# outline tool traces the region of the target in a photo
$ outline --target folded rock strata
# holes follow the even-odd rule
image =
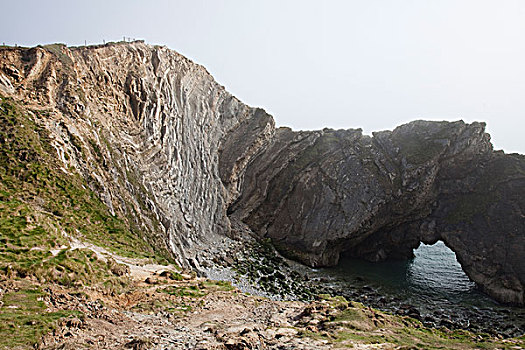
[[[342,254],[378,261],[390,258],[408,258],[420,242],[433,243],[441,239],[453,250],[467,275],[498,301],[523,305],[525,278],[525,156],[493,150],[484,123],[414,121],[392,130],[363,135],[360,129],[341,130],[299,131],[275,127],[273,118],[263,110],[247,106],[227,92],[203,67],[167,48],[135,42],[73,48],[58,44],[32,48],[0,48],[0,94],[24,103],[28,111],[38,111],[38,122],[48,129],[65,172],[79,172],[115,214],[151,233],[170,247],[181,265],[198,267],[205,251],[217,255],[226,237],[238,237],[240,227],[258,237],[267,238],[284,254],[311,266],[335,265]]]

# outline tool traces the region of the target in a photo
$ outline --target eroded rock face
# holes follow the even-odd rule
[[[269,123],[266,131],[253,133],[255,145],[272,134],[273,120],[264,111],[248,107],[231,95],[201,66],[166,48],[149,46],[139,42],[129,44],[112,44],[96,47],[69,49],[62,45],[52,45],[30,49],[1,49],[0,54],[0,83],[1,93],[29,104],[28,109],[43,110],[41,122],[51,133],[58,156],[62,158],[65,172],[74,169],[87,178],[90,185],[113,211],[141,229],[152,231],[169,246],[181,265],[198,267],[197,255],[204,249],[211,249],[230,232],[230,223],[226,213],[229,200],[228,190],[235,191],[234,186],[224,187],[219,176],[219,148],[228,132],[242,126],[244,121],[256,122],[260,119]],[[238,176],[236,168],[231,171],[233,177]]]
[[[525,156],[494,152],[482,123],[414,121],[390,131],[374,133],[373,137],[363,136],[359,130],[306,132],[296,133],[286,129],[278,131],[274,140],[247,167],[243,193],[231,208],[231,217],[239,217],[263,237],[269,237],[282,252],[311,266],[336,265],[341,253],[374,261],[396,258],[410,258],[420,242],[431,243],[442,240],[455,252],[466,273],[488,293],[503,302],[523,304],[525,228]]]
[[[342,253],[375,261],[391,258],[409,258],[420,242],[431,243],[442,240],[455,252],[466,273],[488,293],[503,302],[523,304],[524,286],[525,208],[525,157],[494,152],[482,123],[444,122],[416,121],[386,132],[375,133],[373,137],[362,136],[359,130],[295,133],[286,129],[277,133],[275,140],[250,163],[246,172],[245,187],[239,199],[231,208],[231,217],[239,217],[263,237],[269,237],[282,252],[311,266],[335,265]]]
[[[367,137],[359,130],[325,130],[295,132],[287,128],[275,128],[273,118],[262,110],[246,106],[218,85],[205,69],[169,49],[136,42],[69,49],[59,44],[29,49],[0,48],[0,94],[22,101],[40,117],[39,122],[49,130],[66,172],[79,171],[116,215],[126,218],[129,224],[151,233],[170,247],[180,264],[197,267],[206,254],[219,254],[224,236],[234,237],[247,232],[262,238],[269,238],[281,252],[311,266],[335,265],[342,253],[375,261],[409,257],[420,242],[431,243],[441,239],[455,252],[466,273],[488,293],[503,302],[523,304],[525,279],[525,214],[525,160],[523,156],[494,152],[482,123],[417,121]]]

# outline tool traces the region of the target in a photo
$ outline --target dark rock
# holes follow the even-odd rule
[[[429,324],[435,323],[436,319],[435,321],[435,318],[427,315],[427,316],[424,317],[423,321],[427,323],[431,323]]]
[[[66,323],[67,327],[74,328],[79,328],[82,326],[83,322],[79,319],[75,317],[74,318],[68,319]]]
[[[131,341],[125,344],[124,347],[127,348],[134,350],[145,350],[151,348],[151,341],[148,339],[144,339],[140,338],[138,339],[134,339]]]
[[[445,327],[449,329],[453,329],[457,328],[457,325],[453,322],[451,320],[445,319],[441,319],[439,325],[443,327]]]
[[[166,278],[170,278],[171,274],[171,272],[167,270],[165,270],[159,273],[160,278],[161,277]]]
[[[158,280],[156,278],[148,277],[147,277],[144,282],[148,284],[158,284]]]
[[[243,235],[258,236],[264,243],[261,255],[268,251],[270,241],[282,254],[313,267],[336,265],[342,253],[372,261],[409,258],[420,242],[431,243],[441,240],[454,251],[466,274],[487,293],[503,303],[523,304],[525,289],[525,156],[494,151],[483,123],[413,121],[394,130],[373,133],[373,137],[363,135],[361,129],[304,131],[295,132],[288,128],[276,128],[273,118],[262,109],[249,107],[230,94],[201,66],[166,48],[136,43],[78,48],[61,47],[61,55],[41,47],[30,49],[2,49],[0,91],[15,100],[54,111],[51,116],[41,115],[39,124],[48,130],[65,168],[84,176],[113,214],[129,220],[153,246],[171,255],[182,268],[202,269],[200,255],[215,256],[223,253],[222,238],[242,239]],[[98,150],[93,154],[87,140],[94,140]],[[24,69],[30,61],[32,69]],[[218,264],[224,261],[210,258]]]
[[[525,207],[525,156],[494,152],[483,123],[417,121],[397,127],[394,131],[375,132],[373,138],[362,135],[360,130],[328,130],[305,132],[294,132],[288,129],[278,129],[273,139],[248,163],[240,196],[229,208],[231,219],[241,219],[262,237],[269,237],[281,253],[313,267],[336,265],[341,253],[374,261],[410,258],[420,242],[431,243],[441,240],[454,251],[466,274],[486,292],[503,303],[524,304],[525,264],[522,248],[525,244],[525,218],[522,214]]]

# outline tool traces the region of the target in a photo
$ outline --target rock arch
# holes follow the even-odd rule
[[[485,133],[483,123],[415,121],[390,131],[374,133],[373,137],[362,135],[361,130],[326,130],[307,132],[294,132],[289,129],[277,129],[274,137],[252,156],[243,172],[242,186],[229,208],[229,219],[242,221],[261,237],[270,238],[279,251],[310,266],[334,266],[343,252],[373,261],[409,257],[420,242],[431,243],[442,240],[454,251],[466,274],[488,294],[501,302],[523,305],[525,278],[525,156],[493,151],[489,135]]]

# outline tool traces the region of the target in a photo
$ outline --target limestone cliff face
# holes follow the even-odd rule
[[[204,248],[213,248],[216,241],[229,233],[230,223],[226,214],[230,191],[235,192],[235,173],[229,186],[225,188],[219,176],[219,152],[230,153],[222,144],[226,134],[248,120],[272,120],[265,112],[244,105],[213,80],[205,68],[166,48],[149,46],[139,42],[129,44],[113,44],[97,47],[67,49],[63,44],[29,49],[3,49],[0,53],[0,92],[26,102],[33,108],[46,110],[47,117],[40,121],[50,130],[57,153],[64,163],[64,171],[81,173],[112,210],[143,229],[155,232],[168,243],[181,265],[197,265],[196,254]],[[270,137],[273,131],[273,120],[263,132],[254,134],[254,148],[266,137]]]
[[[363,136],[359,130],[304,132],[296,133],[286,129],[279,129],[271,143],[254,158],[246,171],[242,194],[230,209],[230,217],[241,219],[262,237],[269,237],[282,252],[311,266],[335,265],[342,253],[378,262],[389,258],[410,258],[420,242],[431,244],[441,239],[454,251],[465,272],[489,294],[504,302],[523,304],[525,277],[523,248],[525,244],[525,157],[494,152],[482,123],[444,122],[415,121],[390,131],[375,133],[373,137]]]
[[[197,267],[207,254],[219,254],[225,236],[234,237],[245,231],[271,240],[280,251],[311,266],[335,265],[342,253],[375,261],[410,256],[420,242],[431,243],[441,239],[453,249],[467,274],[498,300],[523,305],[525,277],[523,248],[525,244],[525,160],[523,156],[494,152],[482,123],[417,121],[370,136],[362,135],[361,130],[329,130],[298,132],[285,128],[275,129],[273,118],[262,110],[246,106],[218,85],[205,69],[171,50],[137,42],[75,48],[53,45],[28,49],[16,48],[0,49],[0,94],[25,102],[28,110],[39,110],[40,121],[51,133],[54,145],[67,173],[79,172],[115,213],[169,245],[180,264]]]

